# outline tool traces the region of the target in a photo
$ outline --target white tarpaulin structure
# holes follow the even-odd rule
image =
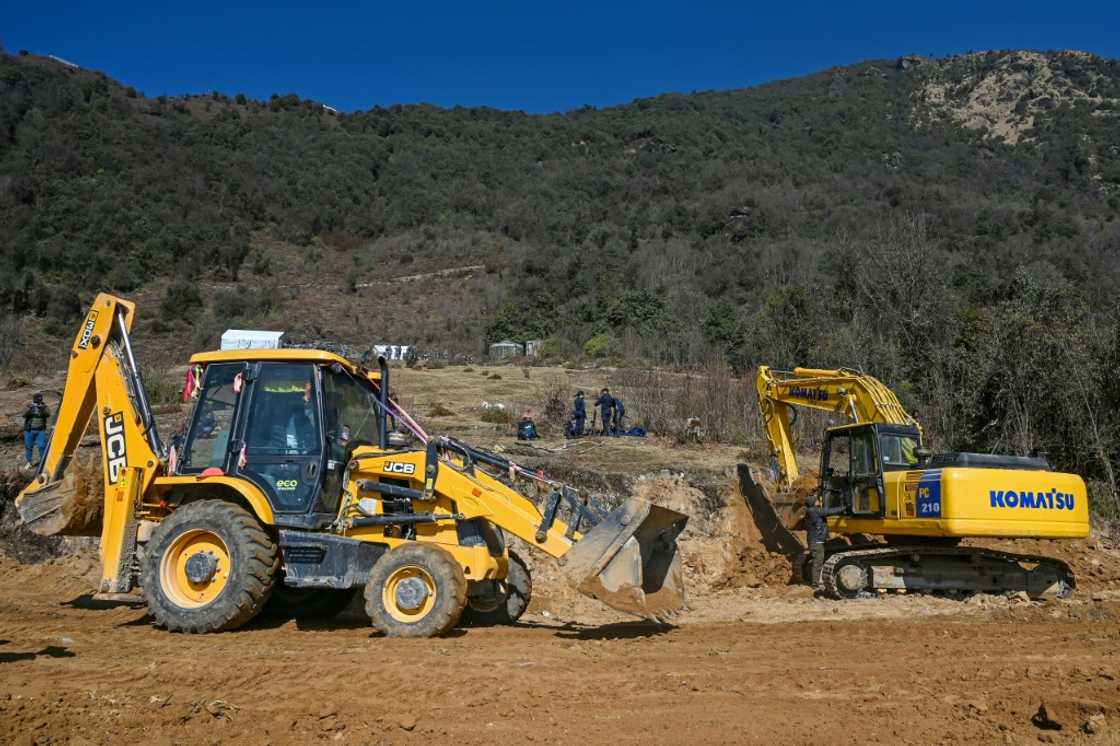
[[[220,350],[255,349],[276,349],[282,346],[283,331],[271,331],[249,330],[229,329],[222,334]]]
[[[399,345],[375,344],[373,347],[378,356],[382,356],[389,360],[407,360],[413,348],[411,345]]]

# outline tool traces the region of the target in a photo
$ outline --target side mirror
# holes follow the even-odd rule
[[[927,463],[932,456],[932,452],[930,449],[923,447],[919,447],[914,450],[914,454],[918,461],[919,466]]]

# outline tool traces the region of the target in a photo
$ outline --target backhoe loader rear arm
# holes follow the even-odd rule
[[[126,591],[132,586],[131,560],[136,538],[136,508],[162,464],[161,446],[139,370],[132,354],[129,332],[134,314],[134,304],[106,294],[98,295],[86,316],[72,346],[65,387],[46,454],[33,481],[17,498],[17,507],[27,526],[41,535],[93,535],[100,527],[103,568],[101,591]],[[73,473],[66,479],[76,449],[95,414],[101,443],[102,485],[76,485]]]
[[[769,366],[760,366],[757,373],[756,388],[770,452],[777,464],[780,479],[784,486],[789,487],[799,475],[792,431],[792,408],[800,407],[838,413],[857,423],[899,424],[920,427],[918,423],[903,407],[894,393],[874,377],[846,369],[822,369],[796,368],[793,372],[772,370]]]

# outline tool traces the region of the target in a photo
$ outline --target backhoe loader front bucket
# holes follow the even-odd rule
[[[565,556],[565,571],[577,590],[616,609],[652,620],[665,621],[684,608],[685,600],[679,552],[675,541],[687,523],[687,516],[633,497],[607,516],[579,540]]]

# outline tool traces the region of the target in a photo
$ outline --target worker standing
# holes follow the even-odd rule
[[[584,434],[584,430],[586,418],[586,410],[585,395],[583,391],[579,389],[575,396],[570,421],[569,435],[572,437],[580,437]]]
[[[825,556],[825,544],[829,537],[828,526],[826,520],[828,516],[840,514],[844,511],[844,507],[824,508],[820,507],[816,493],[808,496],[805,501],[805,527],[811,560],[811,568],[810,585],[814,588],[819,588]]]
[[[42,393],[36,393],[33,397],[33,402],[24,412],[24,425],[25,469],[31,469],[38,465],[45,455],[46,445],[46,434],[47,424],[51,416],[49,408],[45,405]],[[34,448],[38,448],[38,459],[33,461]]]
[[[610,394],[608,388],[603,388],[599,396],[596,401],[596,406],[599,407],[601,419],[601,435],[610,435],[612,430],[613,423],[614,399]]]
[[[614,412],[614,423],[613,434],[618,435],[623,435],[626,431],[623,423],[623,419],[625,415],[625,407],[621,399],[612,396]]]

